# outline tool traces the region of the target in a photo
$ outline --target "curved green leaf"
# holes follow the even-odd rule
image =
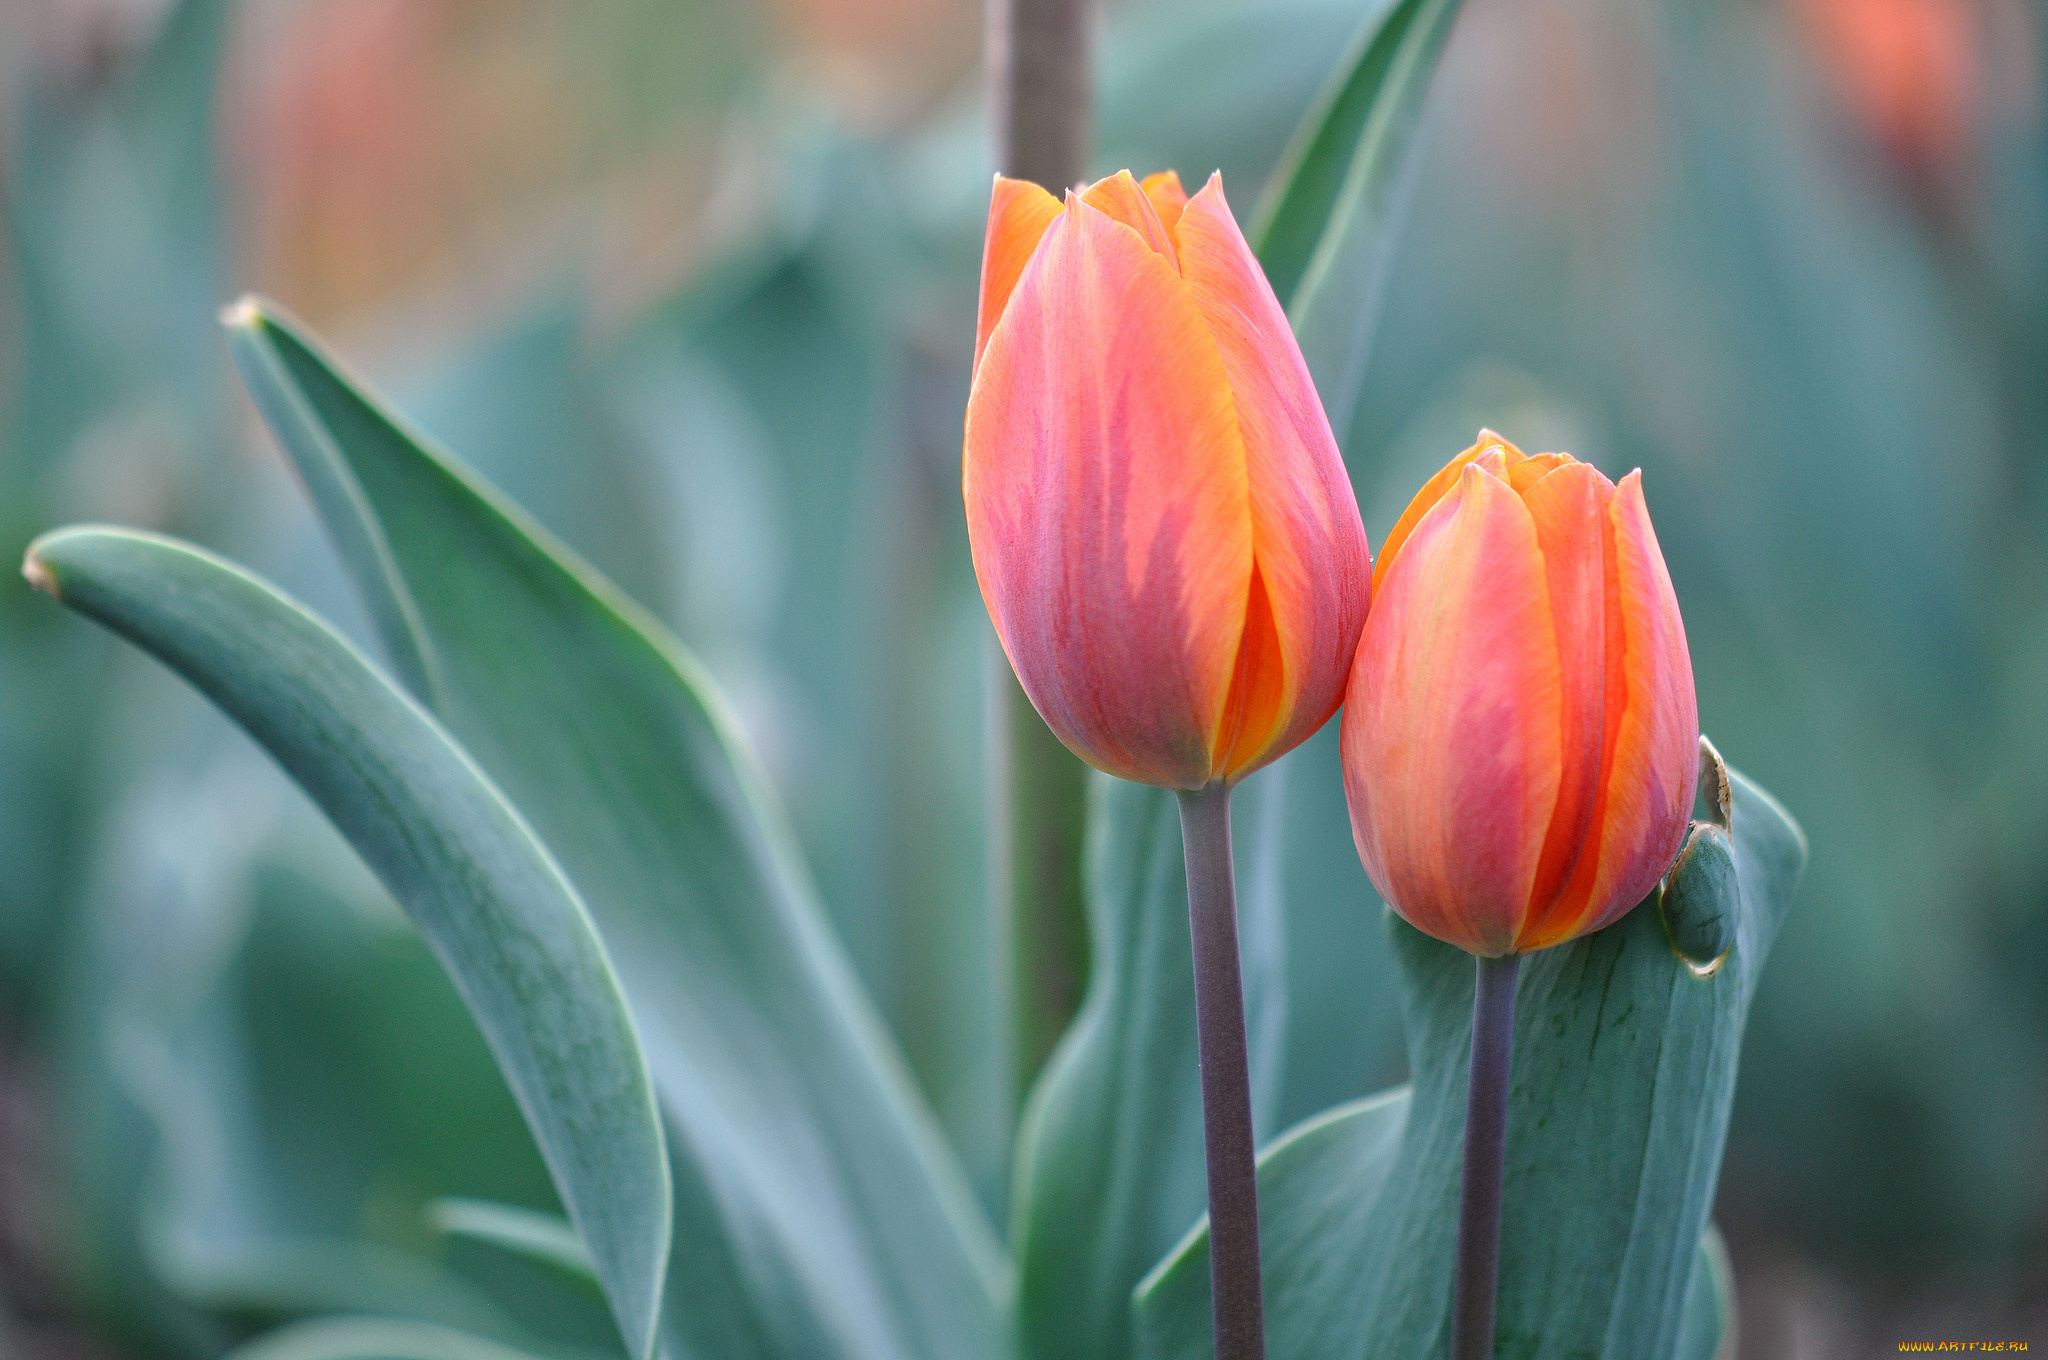
[[[1732,1267],[1724,1240],[1718,1228],[1710,1222],[1701,1243],[1700,1255],[1690,1278],[1679,1321],[1673,1355],[1676,1360],[1734,1360],[1739,1329]]]
[[[1398,218],[1415,158],[1411,155],[1424,101],[1463,0],[1393,0],[1368,17],[1291,140],[1253,217],[1248,238],[1287,312],[1340,441],[1348,428],[1391,256]]]
[[[593,1259],[573,1225],[556,1216],[516,1206],[462,1197],[444,1197],[428,1205],[428,1219],[439,1232],[486,1242],[502,1250],[546,1264],[566,1276],[593,1285],[600,1284]]]
[[[230,1351],[223,1360],[540,1360],[535,1354],[481,1337],[439,1325],[377,1317],[326,1317],[294,1323],[264,1334]]]
[[[1357,29],[1287,143],[1254,210],[1246,236],[1283,305],[1291,301],[1337,208],[1364,132],[1378,110],[1390,109],[1404,94],[1413,99],[1416,91],[1409,87],[1389,88],[1388,77],[1422,10],[1438,0],[1381,0]]]
[[[95,527],[51,533],[32,545],[24,571],[36,585],[167,663],[235,719],[305,788],[420,927],[473,1012],[528,1121],[561,1194],[600,1269],[623,1333],[636,1356],[650,1353],[670,1239],[670,1179],[654,1093],[630,1014],[599,938],[573,889],[519,815],[444,729],[335,632],[262,582],[208,553],[160,536]]]
[[[1297,1125],[1261,1151],[1258,1161],[1262,1256],[1267,1264],[1264,1282],[1270,1354],[1340,1355],[1347,1335],[1324,1323],[1305,1331],[1297,1319],[1326,1310],[1323,1294],[1352,1288],[1347,1252],[1370,1235],[1376,1198],[1393,1164],[1410,1107],[1409,1088],[1402,1086],[1332,1108]],[[1213,1345],[1206,1213],[1134,1291],[1139,1355],[1150,1357],[1207,1355]],[[1330,1320],[1339,1329],[1352,1320],[1341,1317]]]
[[[1295,1126],[1261,1153],[1259,1161],[1263,1245],[1270,1257],[1308,1266],[1270,1274],[1264,1283],[1269,1317],[1283,1319],[1290,1354],[1337,1356],[1356,1344],[1355,1318],[1328,1307],[1328,1295],[1353,1287],[1345,1254],[1332,1244],[1359,1244],[1371,1235],[1375,1201],[1395,1163],[1410,1107],[1410,1088],[1403,1086],[1330,1109]],[[1210,1354],[1211,1329],[1206,1216],[1136,1290],[1142,1334],[1140,1353],[1146,1356],[1193,1356]],[[1716,1360],[1732,1341],[1732,1282],[1719,1232],[1709,1225],[1688,1283],[1674,1360]],[[1298,1324],[1303,1317],[1312,1320],[1312,1332]]]
[[[1759,971],[1805,864],[1805,843],[1796,825],[1763,790],[1733,774],[1733,842],[1738,886],[1721,905],[1736,923],[1733,949],[1719,969],[1697,966],[1675,952],[1658,910],[1640,908],[1609,929],[1527,958],[1520,986],[1508,1135],[1499,1322],[1501,1351],[1533,1360],[1710,1360],[1723,1332],[1725,1283],[1705,1241],[1745,1017]],[[1274,1358],[1443,1354],[1448,1337],[1474,972],[1471,957],[1388,916],[1404,984],[1413,1094],[1392,1093],[1309,1122],[1269,1150],[1259,1168],[1270,1352]],[[1143,1283],[1133,1298],[1143,1356],[1177,1360],[1208,1355],[1206,1239],[1199,1231]]]
[[[1205,1208],[1206,1190],[1190,934],[1178,800],[1171,792],[1099,776],[1092,780],[1085,874],[1093,966],[1083,1006],[1036,1086],[1017,1138],[1013,1250],[1019,1272],[1018,1329],[1024,1355],[1052,1360],[1102,1360],[1131,1354],[1129,1294],[1136,1283]],[[1234,833],[1240,882],[1240,926],[1255,1107],[1261,1126],[1270,1120],[1278,1098],[1284,1019],[1284,937],[1278,877],[1281,771],[1276,767],[1249,780],[1234,794]]]
[[[231,314],[231,352],[307,480],[346,488],[319,500],[323,515],[373,515],[378,532],[343,527],[335,534],[357,583],[373,600],[402,584],[417,612],[387,603],[372,610],[393,651],[431,656],[438,672],[438,712],[523,811],[579,890],[611,949],[646,1046],[669,1127],[680,1250],[672,1260],[664,1336],[689,1353],[720,1357],[981,1357],[1003,1352],[1001,1253],[934,1121],[828,928],[788,831],[701,669],[666,632],[470,472],[403,426],[274,313],[252,302]]]

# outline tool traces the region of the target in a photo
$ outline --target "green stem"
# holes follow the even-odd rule
[[[1088,969],[1088,937],[1080,868],[1086,769],[1044,726],[999,651],[994,658],[988,695],[991,787],[989,876],[997,939],[1007,941],[1011,993],[1013,1089],[1019,1105],[1080,1004]],[[1000,168],[1008,176],[1033,180],[1058,196],[1082,178],[1090,139],[1092,0],[988,0],[985,31],[991,106]]]
[[[1263,1360],[1262,1296],[1254,1139],[1236,913],[1228,785],[1216,784],[1180,796],[1192,940],[1209,1206],[1215,1360]]]
[[[1455,1289],[1452,1360],[1491,1360],[1494,1351],[1507,1111],[1519,954],[1498,958],[1478,957]]]
[[[1080,1005],[1089,967],[1089,939],[1080,871],[1087,769],[1049,731],[1023,692],[999,648],[991,662],[991,838],[989,854],[992,899],[1008,939],[1014,1092],[1019,1108],[1043,1064]]]

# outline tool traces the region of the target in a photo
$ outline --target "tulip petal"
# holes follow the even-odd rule
[[[1343,760],[1355,841],[1369,875],[1387,901],[1417,928],[1476,953],[1495,957],[1515,948],[1560,782],[1558,655],[1535,522],[1508,484],[1475,468],[1463,470],[1454,489],[1417,522],[1397,567],[1386,574],[1367,620],[1348,688],[1342,734]]]
[[[1155,209],[1153,202],[1128,171],[1124,170],[1098,181],[1081,194],[1083,201],[1133,230],[1153,249],[1164,256],[1179,270],[1174,242]]]
[[[1169,787],[1197,788],[1212,777],[1212,747],[1237,659],[1253,565],[1252,523],[1243,451],[1223,363],[1190,294],[1168,261],[1125,226],[1072,196],[1022,273],[983,354],[967,407],[963,488],[977,577],[1000,637],[1026,691],[1053,730],[1083,758],[1114,775]]]
[[[1212,777],[1234,780],[1256,768],[1268,751],[1274,751],[1282,720],[1287,715],[1285,682],[1287,670],[1269,593],[1255,560],[1248,593],[1245,624],[1217,737]]]
[[[1578,463],[1570,455],[1558,453],[1544,453],[1524,457],[1520,461],[1512,462],[1509,471],[1509,483],[1517,493],[1524,493],[1558,467]]]
[[[1535,878],[1525,930],[1541,930],[1554,919],[1578,919],[1593,884],[1593,856],[1584,856],[1604,771],[1606,725],[1608,577],[1614,549],[1607,511],[1614,485],[1590,465],[1545,454],[1517,465],[1510,473],[1510,486],[1528,468],[1550,457],[1552,470],[1529,486],[1522,497],[1535,525],[1557,641],[1560,673],[1561,782]]]
[[[1180,217],[1188,201],[1188,197],[1176,172],[1169,169],[1146,177],[1141,183],[1141,187],[1151,202],[1162,224],[1171,237],[1176,234]]]
[[[1606,508],[1610,549],[1606,606],[1605,767],[1578,873],[1592,882],[1567,888],[1566,899],[1576,901],[1576,914],[1545,921],[1525,941],[1524,948],[1540,948],[1608,925],[1646,897],[1680,850],[1697,781],[1698,719],[1689,653],[1674,591],[1642,497],[1639,471],[1621,480]]]
[[[1000,176],[995,179],[988,221],[982,267],[974,364],[979,364],[991,334],[1023,270],[1051,222],[1062,213],[1061,201],[1033,182]]]
[[[1182,276],[1213,337],[1233,395],[1246,460],[1256,563],[1274,619],[1276,656],[1282,672],[1276,684],[1250,679],[1254,691],[1242,708],[1243,727],[1217,747],[1227,750],[1218,774],[1233,779],[1298,743],[1326,722],[1339,703],[1370,597],[1370,558],[1356,500],[1319,398],[1285,315],[1226,204],[1219,175],[1187,202],[1176,229]]]
[[[1524,456],[1516,446],[1489,430],[1482,429],[1474,445],[1456,456],[1426,482],[1413,498],[1386,537],[1373,569],[1372,588],[1376,592],[1393,560],[1424,515],[1455,486],[1464,467],[1479,457],[1496,449],[1505,451],[1518,460]]]

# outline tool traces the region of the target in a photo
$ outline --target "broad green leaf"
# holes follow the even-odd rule
[[[1409,1089],[1404,1086],[1340,1105],[1298,1124],[1261,1151],[1258,1161],[1264,1292],[1271,1354],[1302,1353],[1294,1319],[1301,1313],[1327,1307],[1319,1294],[1351,1289],[1350,1266],[1343,1251],[1368,1237],[1376,1199],[1393,1165],[1410,1106]],[[1213,1349],[1206,1213],[1136,1289],[1137,1354],[1150,1357],[1207,1355]],[[1343,1338],[1317,1334],[1316,1341],[1326,1345]]]
[[[277,435],[307,476],[356,488],[323,500],[323,513],[373,515],[378,534],[346,529],[336,535],[359,586],[373,598],[402,581],[424,633],[389,644],[434,658],[441,715],[526,815],[580,892],[616,960],[661,1094],[676,1185],[678,1249],[671,1264],[665,1338],[685,1353],[713,1356],[982,1356],[1002,1353],[1000,1251],[934,1123],[830,932],[784,823],[698,666],[667,633],[472,474],[404,427],[276,316],[251,303],[235,313],[229,342],[246,380],[280,418]],[[384,628],[405,628],[406,610],[373,609]],[[382,539],[397,574],[361,545]]]
[[[1019,1271],[1018,1324],[1024,1355],[1052,1360],[1106,1360],[1131,1354],[1129,1294],[1142,1276],[1205,1209],[1206,1188],[1186,881],[1177,800],[1171,792],[1098,776],[1093,779],[1085,873],[1093,965],[1083,1007],[1038,1082],[1018,1135],[1013,1248]],[[1278,768],[1249,779],[1236,793],[1233,818],[1240,893],[1240,930],[1256,1114],[1263,1126],[1277,1102],[1284,1021],[1284,938],[1277,878],[1281,789]]]
[[[1499,1326],[1501,1352],[1545,1360],[1711,1360],[1721,1335],[1702,1290],[1726,1298],[1706,1237],[1745,1015],[1762,965],[1805,863],[1805,842],[1793,821],[1757,786],[1734,774],[1734,843],[1739,885],[1733,950],[1719,969],[1701,969],[1677,955],[1656,908],[1639,908],[1610,929],[1528,958],[1521,979],[1509,1120]],[[1276,1358],[1441,1354],[1447,1346],[1474,970],[1471,957],[1388,916],[1403,979],[1413,1087],[1306,1124],[1267,1152],[1260,1166],[1270,1353]],[[1208,1354],[1206,1240],[1198,1231],[1133,1296],[1143,1356],[1189,1360]]]
[[[326,1317],[294,1323],[264,1334],[230,1351],[224,1360],[542,1360],[536,1354],[445,1326],[377,1317]]]
[[[1340,440],[1348,431],[1415,156],[1411,155],[1426,94],[1463,0],[1393,0],[1368,17],[1288,146],[1253,217],[1248,237],[1285,307]]]
[[[437,1322],[518,1345],[531,1293],[506,1293],[537,1270],[484,1247],[437,1253],[420,1215],[437,1194],[555,1206],[548,1170],[488,1045],[428,944],[322,816],[258,748],[162,675],[158,740],[194,754],[141,776],[110,824],[63,989],[72,1035],[65,1076],[75,1142],[91,1149],[92,1198],[66,1221],[82,1226],[103,1219],[123,1276],[97,1287],[128,1305],[209,1329],[220,1319],[276,1320],[322,1313],[367,1311]],[[578,1300],[586,1336],[617,1336],[600,1296]],[[159,1336],[181,1329],[150,1321]]]
[[[1294,1127],[1259,1155],[1263,1249],[1272,1258],[1309,1263],[1307,1267],[1269,1274],[1264,1284],[1269,1316],[1287,1319],[1288,1342],[1301,1354],[1341,1355],[1355,1336],[1346,1330],[1356,1319],[1328,1310],[1326,1294],[1353,1287],[1347,1260],[1331,1243],[1359,1244],[1372,1234],[1375,1201],[1395,1163],[1410,1107],[1410,1088],[1403,1086],[1333,1108]],[[1148,1356],[1198,1356],[1210,1353],[1211,1329],[1206,1216],[1138,1288],[1143,1334],[1141,1353]],[[1719,1233],[1710,1224],[1688,1282],[1675,1357],[1681,1360],[1717,1360],[1733,1305],[1732,1283]],[[1298,1335],[1292,1320],[1306,1314],[1326,1318],[1326,1329],[1306,1337]]]
[[[418,924],[464,996],[517,1098],[562,1196],[601,1271],[623,1333],[636,1356],[651,1350],[670,1236],[670,1185],[659,1114],[633,1022],[601,943],[575,891],[511,805],[445,730],[336,633],[257,579],[195,548],[155,535],[83,527],[50,534],[31,547],[26,572],[41,588],[172,666],[245,728],[308,792]]]
[[[1734,1360],[1739,1328],[1733,1272],[1725,1242],[1718,1228],[1710,1223],[1702,1240],[1700,1256],[1690,1277],[1677,1330],[1677,1340],[1672,1354],[1679,1360]]]

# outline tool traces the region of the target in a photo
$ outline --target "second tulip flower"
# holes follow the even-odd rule
[[[1485,434],[1424,486],[1390,533],[1375,569],[1378,596],[1362,637],[1347,697],[1342,740],[1347,795],[1359,854],[1380,893],[1411,925],[1478,955],[1492,957],[1550,947],[1609,924],[1648,895],[1680,849],[1694,797],[1699,729],[1688,651],[1676,599],[1635,472],[1616,483],[1563,453],[1527,456],[1497,436]]]

